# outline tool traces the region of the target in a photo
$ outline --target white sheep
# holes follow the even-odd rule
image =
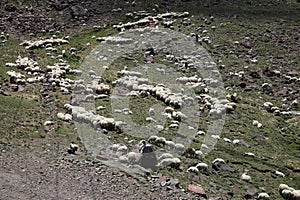
[[[203,154],[204,153],[200,150],[196,150],[195,153],[195,158],[200,159],[202,158]]]
[[[266,193],[259,193],[258,198],[259,199],[265,200],[270,199],[270,196]]]
[[[179,127],[179,125],[177,124],[173,124],[175,123],[171,124],[170,123],[169,128],[174,129],[178,129]]]
[[[207,134],[203,131],[199,131],[195,134],[198,135],[204,135]]]
[[[158,159],[158,160],[162,160],[168,158],[173,158],[173,155],[169,153],[163,153]]]
[[[300,190],[293,190],[292,193],[293,198],[296,200],[300,200]]]
[[[218,135],[211,135],[212,138],[217,139],[219,140],[220,138],[220,136]]]
[[[247,171],[245,171],[241,176],[240,178],[243,180],[248,182],[251,181],[251,176],[247,175]]]
[[[58,114],[57,112],[57,117],[62,120],[65,120],[65,115],[63,113],[59,112]]]
[[[275,173],[277,175],[283,177],[285,177],[285,174],[281,172],[276,170]]]
[[[176,146],[174,142],[172,141],[166,141],[166,146],[171,149],[174,149]]]
[[[45,121],[43,125],[46,126],[53,125],[55,123],[52,121]]]
[[[255,154],[250,152],[247,152],[244,154],[251,157],[255,157]]]
[[[128,147],[124,145],[122,145],[118,147],[117,152],[126,152],[128,149]]]
[[[233,139],[233,144],[239,144],[240,142],[240,140],[239,139],[235,139],[234,141]]]
[[[160,167],[162,167],[169,166],[173,168],[177,168],[176,169],[180,167],[181,163],[180,159],[178,158],[167,158],[162,160],[158,163],[159,168]]]
[[[224,141],[230,143],[231,143],[231,140],[227,138],[223,138]]]
[[[119,157],[119,161],[122,163],[128,163],[128,161],[129,161],[127,157],[123,155],[122,155],[120,156]]]
[[[128,161],[132,163],[135,163],[137,158],[137,154],[134,152],[129,152],[127,158],[128,156]]]
[[[158,136],[153,135],[148,138],[148,142],[153,144],[158,138]]]
[[[114,144],[110,147],[113,151],[117,151],[118,149],[121,145],[119,144]]]
[[[185,150],[185,146],[184,145],[180,143],[176,143],[175,146],[175,148],[178,152],[183,153]]]
[[[208,165],[206,163],[200,162],[202,163],[199,163],[195,166],[200,170],[207,170],[208,169]]]
[[[164,146],[166,143],[166,139],[163,137],[157,137],[155,141],[155,144],[159,146]]]
[[[65,114],[64,116],[64,120],[67,121],[71,121],[72,119],[72,115],[70,114]]]
[[[212,164],[216,164],[214,163],[219,162],[225,163],[224,159],[218,158],[214,159],[212,162]]]
[[[188,168],[187,171],[189,173],[193,173],[198,174],[199,172],[198,168],[193,166],[192,166]]]

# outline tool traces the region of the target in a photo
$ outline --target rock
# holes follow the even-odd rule
[[[201,196],[206,198],[207,197],[205,192],[202,186],[194,182],[193,182],[189,184],[188,189],[189,191],[200,195]]]
[[[51,4],[57,11],[59,11],[63,10],[69,6],[69,4],[68,3],[64,3],[64,1],[62,0],[56,0],[55,2]]]
[[[258,191],[255,189],[248,189],[246,195],[245,193],[245,198],[248,199],[253,199],[255,195],[256,197],[258,195]]]
[[[71,12],[72,18],[78,18],[80,17],[87,18],[88,10],[82,7],[83,6],[75,5],[77,6],[73,6],[70,8]]]
[[[267,139],[265,136],[261,135],[257,136],[255,138],[256,141],[266,141]]]
[[[220,161],[217,161],[212,164],[212,168],[217,171],[224,171],[235,172],[235,169],[231,167],[225,163]]]

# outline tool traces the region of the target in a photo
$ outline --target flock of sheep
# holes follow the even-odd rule
[[[95,71],[89,70],[88,75],[95,84],[88,84],[83,80],[72,80],[64,77],[68,74],[82,75],[83,71],[71,69],[71,66],[64,61],[65,49],[56,58],[58,62],[51,66],[42,67],[35,61],[26,57],[18,57],[15,63],[7,63],[6,67],[15,67],[27,74],[11,70],[6,73],[10,78],[12,83],[23,84],[33,84],[47,79],[51,83],[53,87],[59,87],[62,94],[72,94],[72,103],[63,105],[67,113],[61,112],[57,113],[57,118],[61,120],[71,122],[73,119],[79,122],[88,124],[96,130],[105,130],[105,133],[112,131],[122,133],[127,124],[123,121],[97,114],[94,109],[89,109],[82,104],[94,105],[95,100],[99,99],[108,98],[112,90],[112,86],[120,85],[130,89],[130,95],[145,96],[151,96],[156,98],[166,105],[161,115],[172,122],[167,128],[164,124],[160,124],[156,126],[159,132],[168,128],[174,129],[178,129],[182,122],[188,121],[189,115],[179,110],[189,103],[200,105],[199,110],[203,112],[207,112],[212,118],[221,118],[226,113],[231,113],[236,109],[238,97],[236,93],[228,96],[222,99],[216,98],[211,94],[208,94],[210,88],[219,84],[216,80],[194,76],[185,76],[176,78],[176,83],[197,91],[200,95],[192,97],[179,92],[175,93],[164,84],[151,85],[147,78],[143,78],[140,72],[124,69],[118,72],[119,78],[110,85],[103,82],[101,77]],[[195,165],[187,167],[186,172],[190,174],[197,174],[210,169],[209,163],[201,162],[204,155],[204,150],[208,148],[207,144],[203,144],[197,149],[192,148],[181,143],[172,141],[157,135],[152,135],[144,141],[130,146],[121,143],[111,144],[107,150],[113,159],[119,160],[124,166],[129,167],[140,163],[143,153],[139,148],[143,145],[149,145],[153,148],[163,150],[156,153],[157,158],[155,166],[159,168],[168,166],[177,169],[186,167],[179,157],[182,156],[195,159]],[[153,17],[146,17],[136,22],[116,25],[114,27],[121,31],[137,26],[141,26],[155,24],[159,21],[163,21],[165,26],[170,26],[171,22],[163,19],[186,17],[190,14],[186,13],[169,13],[163,14]],[[27,49],[45,48],[49,56],[54,56],[52,52],[57,52],[56,45],[61,45],[68,44],[68,37],[59,39],[54,36],[53,38],[35,41],[26,41],[21,44]],[[300,191],[283,184],[279,186],[280,194],[286,199],[300,199]],[[183,57],[178,57],[169,54],[165,58],[178,61],[179,68],[183,69],[194,68],[193,63]],[[117,45],[127,43],[133,41],[121,37],[110,37],[96,38],[101,42],[106,42]],[[263,106],[267,111],[276,114],[294,114],[281,109],[266,101]],[[193,137],[202,136],[206,138],[207,134],[204,130],[199,130],[191,128],[194,133]],[[152,113],[157,112],[153,109],[150,109],[146,121],[151,122],[155,122]],[[240,178],[245,181],[252,181],[246,170]],[[126,114],[132,114],[128,107],[123,109],[112,111]],[[270,199],[270,196],[266,193],[260,193],[257,199]],[[239,139],[232,140],[228,138],[222,138],[226,142],[236,144],[240,143]],[[72,144],[69,151],[74,154],[78,149],[78,145]],[[261,128],[264,126],[257,120],[253,120],[253,125]],[[222,139],[218,134],[212,135],[207,136],[215,140]],[[222,158],[217,158],[211,163],[213,164],[217,162],[226,163]],[[288,81],[300,82],[291,77],[285,76]],[[52,125],[54,121],[45,121],[44,126]],[[255,153],[247,152],[244,155],[255,157]],[[285,176],[282,172],[276,171],[276,175],[281,176]],[[158,73],[165,73],[163,69],[157,68]],[[296,100],[292,102],[291,106],[299,103]],[[270,86],[267,84],[263,84],[263,89]],[[99,106],[97,110],[105,109],[105,107]],[[76,49],[71,49],[70,52],[75,53]]]

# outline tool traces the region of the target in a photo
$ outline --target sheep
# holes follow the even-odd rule
[[[123,155],[120,155],[122,156],[118,156],[120,157],[118,158],[121,163],[128,163],[128,161],[129,161],[127,157]]]
[[[175,148],[178,152],[183,153],[185,150],[185,146],[184,145],[180,143],[176,143],[175,146]]]
[[[207,170],[208,169],[208,165],[206,163],[200,162],[202,163],[199,163],[195,166],[200,170]]]
[[[169,128],[174,129],[178,129],[179,127],[179,125],[177,124],[173,124],[175,123],[171,124],[170,123]]]
[[[220,138],[220,136],[218,135],[211,135],[212,138],[219,140]]]
[[[283,177],[285,177],[285,174],[281,172],[276,170],[275,173],[277,175]]]
[[[131,163],[135,163],[137,158],[137,154],[134,152],[129,152],[127,158],[128,156],[128,161]]]
[[[219,162],[225,163],[224,159],[218,158],[214,159],[212,162],[212,164],[216,164],[214,163]]]
[[[259,122],[260,121],[254,120],[252,121],[252,125],[257,126],[258,126]]]
[[[52,121],[45,121],[43,125],[46,126],[53,125],[55,123]]]
[[[157,139],[156,137],[155,144],[158,146],[164,146],[166,143],[166,139],[163,137],[158,137]]]
[[[194,158],[195,156],[195,149],[190,147],[186,148],[183,155],[187,157]]]
[[[239,139],[235,139],[234,141],[233,139],[233,144],[239,144],[240,142],[240,140]]]
[[[187,119],[187,116],[181,112],[179,111],[175,111],[172,113],[172,117],[176,120],[179,121],[183,121]]]
[[[258,195],[258,199],[267,200],[265,199],[270,199],[270,196],[266,193],[259,193]]]
[[[279,187],[279,191],[282,191],[286,189],[286,190],[290,190],[291,189],[288,185],[284,184],[280,184]]]
[[[162,160],[168,158],[173,158],[173,155],[169,153],[163,153],[158,159],[158,160]]]
[[[204,153],[200,150],[196,150],[195,153],[195,158],[200,159],[202,158],[203,154]]]
[[[162,160],[158,163],[158,167],[162,167],[169,166],[173,168],[177,169],[179,168],[181,164],[181,160],[178,158],[166,158]]]
[[[158,136],[153,135],[148,138],[148,142],[153,144],[158,138]]]
[[[70,144],[68,151],[69,154],[75,154],[78,149],[79,148],[77,144],[71,143]]]
[[[118,147],[117,152],[126,152],[128,150],[127,146],[123,145],[122,145]]]
[[[174,142],[172,141],[166,141],[166,146],[171,149],[174,149],[176,146]]]
[[[231,140],[227,138],[223,138],[224,141],[230,143],[231,143]]]
[[[114,144],[110,147],[113,151],[117,151],[118,149],[121,145],[119,144]]]
[[[292,193],[293,199],[298,200],[300,200],[300,190],[293,190]]]
[[[255,157],[255,154],[250,152],[247,152],[244,154],[251,157]]]
[[[250,182],[251,180],[251,176],[247,175],[247,171],[245,171],[241,176],[240,178],[245,181]]]
[[[146,117],[146,121],[149,122],[158,122],[156,120],[151,117]]]
[[[263,105],[265,109],[269,112],[271,111],[271,107],[273,107],[273,104],[270,102],[265,102]]]
[[[199,131],[195,134],[198,135],[204,135],[207,134],[203,131]]]
[[[188,168],[187,171],[189,173],[193,173],[198,174],[199,172],[198,168],[193,166],[192,166]]]
[[[159,132],[163,130],[164,130],[164,126],[162,125],[156,125],[153,127],[157,128],[155,129],[159,131]]]
[[[65,120],[65,115],[63,113],[59,112],[58,114],[57,112],[57,118],[62,119],[60,120]]]
[[[65,114],[64,116],[64,120],[67,121],[71,121],[72,119],[72,115],[70,114]]]

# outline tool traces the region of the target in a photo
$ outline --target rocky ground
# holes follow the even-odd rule
[[[300,190],[299,166],[300,162],[299,143],[299,86],[299,17],[300,5],[295,1],[176,1],[97,1],[56,0],[48,1],[28,1],[24,0],[8,1],[0,1],[1,52],[0,61],[0,119],[0,154],[1,164],[0,177],[1,199],[212,199],[258,199],[258,193],[267,192],[271,199],[281,199],[278,189],[279,184],[284,183]],[[195,32],[203,36],[203,45],[211,55],[217,64],[229,94],[238,93],[237,109],[228,115],[221,139],[213,153],[202,161],[210,164],[217,157],[224,158],[228,166],[217,168],[210,166],[210,171],[193,176],[187,176],[186,171],[189,165],[193,165],[195,161],[189,158],[182,158],[186,164],[178,171],[170,169],[146,175],[142,178],[133,177],[121,171],[104,165],[89,154],[80,141],[73,123],[57,120],[56,113],[64,111],[63,105],[70,102],[70,95],[63,95],[57,86],[50,85],[46,78],[35,84],[19,84],[9,78],[5,73],[10,69],[4,66],[7,62],[14,63],[18,56],[27,56],[37,61],[42,68],[53,63],[59,53],[50,53],[43,49],[27,50],[19,44],[26,39],[35,40],[48,37],[55,34],[59,37],[70,35],[66,59],[72,68],[78,68],[85,57],[98,43],[92,36],[106,36],[118,32],[111,26],[120,22],[134,21],[144,16],[139,16],[134,19],[126,17],[125,13],[144,10],[153,15],[170,11],[190,11],[188,19],[175,22],[175,30],[188,34]],[[294,114],[287,115],[266,111],[262,105],[268,101],[273,102],[279,112],[290,111]],[[75,155],[66,153],[70,142],[79,143],[79,150]],[[243,181],[240,177],[247,168],[252,177],[252,181]],[[236,146],[223,141],[224,137],[232,139],[241,139],[240,145]],[[56,122],[48,126],[42,125],[48,119]],[[256,157],[244,156],[244,152],[254,152]],[[209,42],[205,42],[206,35],[202,30],[208,30]],[[72,47],[76,47],[76,54],[72,55]],[[284,176],[278,175],[275,171],[284,172]],[[59,52],[64,49],[63,45],[58,47]],[[46,70],[40,73],[48,74]]]

